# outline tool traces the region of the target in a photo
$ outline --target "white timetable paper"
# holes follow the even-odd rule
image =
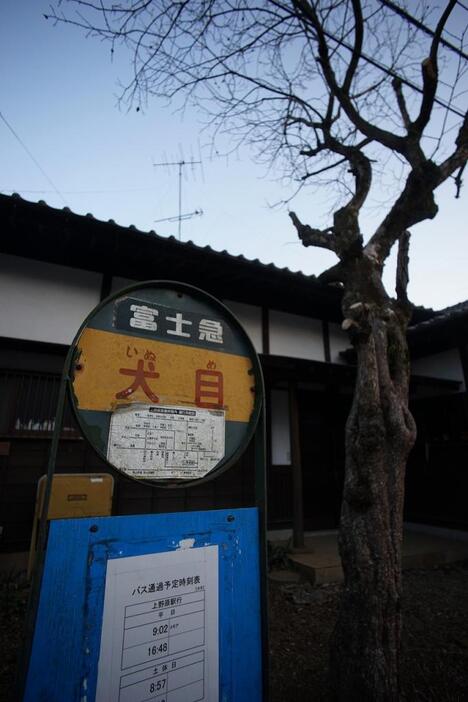
[[[151,479],[200,478],[210,472],[225,455],[225,414],[223,410],[165,406],[156,405],[148,407],[143,406],[121,408],[112,414],[110,425],[108,444],[108,460],[119,469],[134,477]]]
[[[181,548],[174,551],[108,560],[107,565],[101,643],[98,670],[96,702],[218,702],[219,694],[218,657],[218,546],[207,546],[196,548]]]

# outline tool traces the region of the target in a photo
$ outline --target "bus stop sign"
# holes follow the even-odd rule
[[[244,451],[254,432],[261,406],[261,384],[258,358],[250,340],[237,320],[226,307],[206,293],[185,284],[163,281],[152,281],[128,287],[104,301],[88,316],[74,340],[74,354],[70,374],[72,402],[82,432],[97,451],[112,467],[132,478],[166,487],[178,487],[213,478],[234,463]]]
[[[235,702],[268,700],[265,559],[265,487],[263,381],[257,354],[240,324],[224,305],[198,289],[177,282],[153,281],[133,285],[104,300],[84,321],[68,353],[61,382],[39,536],[41,554],[47,533],[46,520],[52,485],[67,385],[79,425],[86,439],[110,466],[130,478],[158,487],[183,488],[213,479],[236,462],[254,435],[255,507],[197,512],[55,520],[51,524],[45,561],[40,557],[34,580],[28,643],[31,658],[23,679],[24,702],[150,702]]]

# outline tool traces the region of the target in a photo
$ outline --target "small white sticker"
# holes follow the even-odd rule
[[[214,469],[225,454],[225,410],[206,409],[195,407],[154,406],[140,405],[119,409],[111,416],[107,458],[112,465],[135,478],[162,479],[180,478],[185,479],[201,478]]]

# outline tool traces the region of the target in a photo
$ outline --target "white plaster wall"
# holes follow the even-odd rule
[[[244,328],[251,340],[257,353],[262,353],[263,349],[262,336],[262,311],[260,307],[232,301],[228,300],[223,300],[223,302],[237,318]]]
[[[111,293],[114,293],[137,282],[136,280],[114,276],[111,282]]]
[[[95,273],[18,257],[0,254],[0,336],[53,343],[70,344],[86,316],[99,301],[102,275]]]
[[[313,360],[325,361],[321,321],[270,309],[269,319],[270,323],[270,354]]]
[[[341,364],[346,362],[339,356],[340,352],[350,348],[351,344],[347,333],[341,329],[341,325],[333,323],[329,323],[329,331],[330,351],[331,363]]]
[[[273,465],[291,465],[290,427],[289,414],[289,399],[287,390],[272,389],[270,397],[271,415],[271,459]]]
[[[442,379],[455,380],[463,383],[459,390],[464,390],[464,379],[462,366],[459,353],[457,349],[450,349],[450,350],[420,358],[412,362],[411,369],[412,374]]]

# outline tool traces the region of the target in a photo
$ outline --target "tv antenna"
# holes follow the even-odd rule
[[[186,160],[182,158],[181,160],[171,162],[167,161],[163,162],[153,163],[153,166],[157,167],[164,166],[168,167],[173,166],[178,166],[178,216],[157,221],[178,221],[178,239],[181,240],[181,225],[182,221],[203,213],[201,210],[196,210],[192,213],[182,214],[182,177],[183,169],[187,166],[194,166],[202,162],[199,160]]]
[[[180,214],[178,216],[170,217],[154,220],[155,223],[167,222],[184,221],[192,218],[196,216],[201,216],[204,214],[202,209],[198,210],[198,209],[192,212],[188,213]]]

